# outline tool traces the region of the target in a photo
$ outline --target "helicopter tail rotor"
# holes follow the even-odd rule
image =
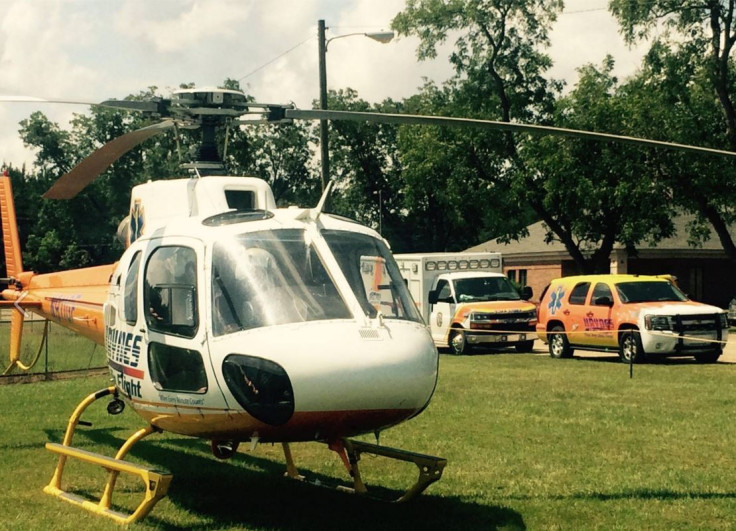
[[[12,192],[12,184],[9,176],[6,171],[0,178],[0,214],[1,218],[7,278],[2,279],[6,289],[18,288],[22,287],[18,278],[23,273],[23,269],[14,202]],[[11,320],[9,358],[9,364],[1,374],[5,375],[17,368],[28,371],[39,358],[27,365],[20,361],[22,334],[25,315],[25,311],[21,305],[22,298],[11,303],[4,303],[4,306],[11,308]]]

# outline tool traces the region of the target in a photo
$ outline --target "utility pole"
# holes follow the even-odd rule
[[[326,69],[326,56],[325,21],[321,19],[318,22],[319,58],[319,73],[320,95],[320,110],[327,110],[327,92]],[[320,139],[321,161],[321,184],[323,192],[329,179],[329,161],[328,138],[328,121],[325,119],[320,119]]]

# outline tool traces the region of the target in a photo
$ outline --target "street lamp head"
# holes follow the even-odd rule
[[[394,32],[374,32],[372,33],[365,33],[365,36],[384,44],[390,42],[395,36]]]

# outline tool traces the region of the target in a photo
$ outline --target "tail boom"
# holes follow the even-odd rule
[[[2,292],[3,299],[14,302],[18,309],[27,308],[34,313],[74,331],[102,345],[104,344],[104,319],[103,306],[106,299],[111,277],[116,264],[111,264],[56,273],[33,275],[27,283],[23,282],[19,289],[11,287]]]

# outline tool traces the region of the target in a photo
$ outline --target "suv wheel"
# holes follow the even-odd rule
[[[549,340],[549,351],[552,358],[570,358],[573,354],[573,349],[571,348],[563,327],[561,326],[555,326],[550,331],[551,336]]]
[[[645,355],[638,330],[632,330],[624,330],[620,335],[619,355],[622,362],[627,363],[640,363],[645,361]]]
[[[721,354],[721,350],[713,350],[711,351],[693,354],[695,359],[697,363],[715,363],[719,358]]]
[[[529,353],[533,351],[534,341],[532,340],[530,341],[526,341],[520,342],[515,344],[514,347],[517,353]]]

